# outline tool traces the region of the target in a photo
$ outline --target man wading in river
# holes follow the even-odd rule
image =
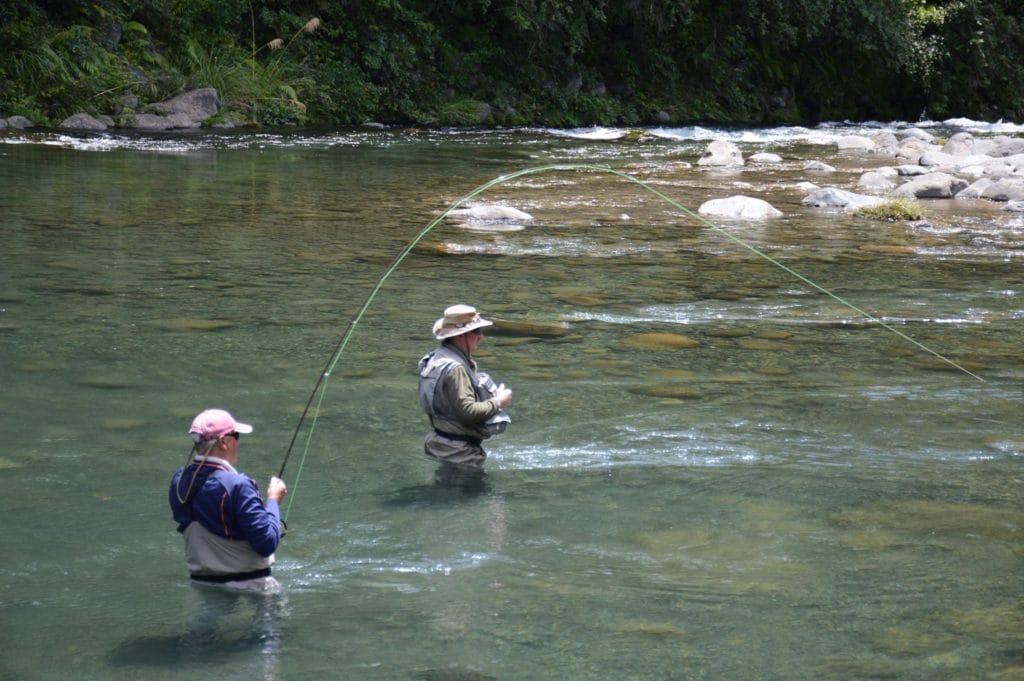
[[[185,558],[192,580],[199,583],[220,584],[231,588],[268,593],[278,593],[281,587],[271,574],[275,551],[282,536],[279,503],[287,493],[285,482],[273,476],[267,488],[267,502],[263,503],[255,481],[236,471],[241,435],[253,432],[252,425],[238,422],[225,410],[209,409],[196,416],[189,431],[193,444],[190,463],[176,472],[170,485],[169,500],[173,516],[185,540]]]
[[[511,401],[511,391],[502,384],[497,387],[487,374],[479,372],[472,355],[484,338],[483,328],[493,323],[480,317],[476,309],[467,305],[455,305],[446,309],[442,318],[437,320],[433,327],[434,336],[442,342],[438,348],[424,356],[419,363],[419,399],[433,429],[425,438],[424,448],[427,455],[445,463],[481,467],[487,455],[482,446],[483,440],[504,430],[510,420],[502,409]]]

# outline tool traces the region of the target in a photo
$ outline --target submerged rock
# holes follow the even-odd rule
[[[195,332],[218,331],[232,327],[234,323],[224,320],[214,320],[187,318],[182,318],[178,319],[173,319],[153,320],[149,324],[168,331]]]
[[[1024,535],[1024,512],[1013,510],[993,509],[981,506],[951,502],[920,500],[873,502],[838,514],[833,519],[840,523],[851,526],[904,532],[930,537],[941,535],[976,536],[1005,541],[1019,541]]]
[[[683,385],[652,385],[638,386],[630,389],[630,392],[637,394],[666,399],[687,400],[699,399],[703,397],[702,393],[695,388]]]
[[[114,375],[103,374],[82,377],[75,382],[79,385],[106,390],[120,390],[132,387],[132,383]]]
[[[487,329],[488,335],[518,337],[546,337],[550,338],[567,336],[572,331],[567,326],[553,323],[533,322],[521,320],[509,320],[497,318],[492,318],[495,325]]]
[[[891,255],[913,255],[917,253],[915,248],[908,246],[877,244],[863,244],[858,246],[858,250],[862,252],[871,253]]]
[[[512,207],[496,204],[482,204],[466,208],[453,210],[448,213],[448,217],[455,221],[479,224],[512,223],[519,224],[532,222],[534,218],[530,214]]]
[[[124,431],[139,430],[151,424],[147,419],[127,417],[110,417],[102,420],[101,424],[105,429],[117,431]]]
[[[624,341],[625,345],[636,348],[654,350],[677,349],[687,349],[699,347],[700,343],[696,340],[686,335],[663,332],[653,332],[634,335]]]

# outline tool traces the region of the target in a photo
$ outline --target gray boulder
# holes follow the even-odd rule
[[[905,165],[900,165],[895,168],[899,176],[915,176],[927,174],[928,170],[922,166],[915,164],[903,164]]]
[[[783,161],[782,157],[774,153],[762,152],[751,155],[748,160],[752,163],[763,164],[773,164],[782,163]]]
[[[973,136],[967,132],[959,132],[950,137],[948,141],[942,146],[942,152],[952,156],[966,156],[971,154],[975,140]]]
[[[145,131],[161,131],[170,129],[170,124],[167,117],[155,114],[145,113],[141,113],[133,116],[132,123],[129,127]]]
[[[903,141],[896,154],[897,160],[908,164],[917,164],[922,155],[931,149],[930,144],[920,139],[915,138],[911,138]]]
[[[995,138],[987,138],[985,139],[975,140],[972,146],[972,153],[993,156],[992,151],[1003,141]]]
[[[1004,178],[995,181],[981,192],[981,197],[996,201],[1017,201],[1024,200],[1024,179],[1012,178]]]
[[[60,123],[58,127],[62,129],[90,131],[101,131],[106,130],[108,126],[103,122],[87,113],[81,112],[70,116]]]
[[[1004,157],[1024,153],[1024,139],[1016,138],[1012,138],[996,145],[992,150],[987,154],[994,157]]]
[[[994,180],[987,178],[980,178],[956,194],[954,198],[961,199],[981,199],[983,191],[994,183]]]
[[[803,169],[804,171],[813,172],[835,172],[836,169],[832,166],[823,162],[815,160],[811,160],[804,164]]]
[[[951,198],[968,186],[967,182],[950,174],[939,172],[935,172],[927,175],[920,176],[905,183],[893,191],[893,196],[908,198]]]
[[[902,130],[897,133],[897,137],[902,140],[913,139],[919,140],[929,144],[934,143],[935,138],[932,134],[917,127],[913,127]]]
[[[7,127],[13,129],[25,129],[33,127],[34,125],[31,120],[23,116],[17,115],[6,118]]]
[[[214,88],[202,88],[183,93],[173,98],[147,106],[143,112],[133,115],[130,127],[147,131],[158,131],[176,129],[191,129],[200,127],[203,122],[218,113],[220,105],[219,96]]]
[[[974,162],[966,162],[975,157],[969,157],[965,159],[965,163],[957,168],[957,173],[962,176],[973,178],[988,177],[1003,177],[1012,174],[1013,170],[1013,166],[1000,159],[993,159],[987,156]]]
[[[166,115],[177,114],[182,114],[197,125],[206,119],[215,115],[219,112],[220,103],[217,91],[213,88],[202,88],[183,93],[171,99],[150,105],[148,109],[153,112]]]
[[[923,153],[918,160],[918,164],[925,167],[944,166],[955,166],[956,160],[953,156],[940,151],[932,150],[928,150]]]
[[[1001,157],[1006,164],[1012,168],[1012,173],[1017,174],[1024,174],[1024,153],[1017,154]]]
[[[857,188],[872,191],[886,192],[893,189],[896,185],[889,174],[877,169],[876,171],[869,171],[862,174],[857,183]]]
[[[810,194],[802,200],[802,204],[813,207],[831,207],[852,209],[879,204],[885,199],[879,197],[860,194],[833,187],[825,187]]]

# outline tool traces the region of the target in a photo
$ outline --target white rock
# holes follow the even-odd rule
[[[768,202],[755,198],[738,195],[723,199],[713,199],[705,202],[698,208],[698,213],[702,215],[726,218],[760,219],[780,217],[784,214],[772,206]]]
[[[839,150],[856,151],[869,151],[874,149],[876,145],[872,139],[866,137],[855,135],[841,136],[837,141],[837,147]]]
[[[705,166],[744,166],[744,160],[741,151],[734,143],[726,141],[717,140],[710,143],[702,156],[698,161],[698,165]]]
[[[828,187],[817,190],[802,200],[803,205],[815,207],[857,208],[877,204],[885,200],[879,197],[864,195],[833,187]]]
[[[817,172],[834,172],[836,169],[832,166],[820,161],[814,160],[806,162],[803,168],[804,171]]]
[[[765,164],[771,164],[782,163],[783,161],[782,157],[774,153],[760,152],[749,157],[749,161],[752,163]]]
[[[482,222],[486,223],[507,222],[521,223],[533,221],[533,216],[523,211],[507,206],[496,204],[481,204],[462,209],[456,209],[449,212],[448,216],[454,220],[470,222]]]

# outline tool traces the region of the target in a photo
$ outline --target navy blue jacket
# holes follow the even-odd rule
[[[213,534],[230,540],[247,540],[258,554],[265,557],[274,553],[281,538],[280,512],[278,503],[271,499],[264,503],[255,481],[237,472],[226,462],[208,460],[201,463],[194,462],[176,472],[170,485],[169,500],[174,519],[178,524],[178,531],[182,533],[191,522],[198,522]]]

